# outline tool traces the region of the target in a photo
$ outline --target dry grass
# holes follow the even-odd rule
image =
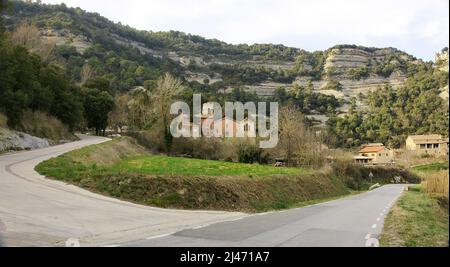
[[[424,165],[430,164],[435,162],[438,161],[448,161],[448,157],[447,156],[443,156],[437,155],[429,157],[423,157],[423,155],[421,155],[414,151],[410,151],[403,149],[399,150],[396,150],[396,161],[398,165],[407,168],[413,168],[413,166]]]
[[[447,198],[448,200],[449,196],[449,172],[444,170],[440,170],[442,171],[433,172],[428,174],[424,177],[424,181],[422,182],[423,190],[427,193],[435,195],[444,196],[448,197]]]
[[[437,199],[423,192],[421,186],[414,186],[408,191],[404,192],[402,196],[387,216],[383,230],[380,239],[381,245],[385,247],[447,247],[449,235],[448,213],[448,209],[442,207]]]
[[[0,112],[0,128],[7,128],[7,118],[4,114]]]
[[[76,150],[62,156],[63,157],[67,157],[71,162],[83,164],[88,165],[92,164],[101,165],[111,165],[117,163],[126,158],[140,156],[144,155],[148,153],[145,149],[137,144],[134,139],[126,137],[122,137],[109,142],[91,146],[83,148],[82,150]]]
[[[54,117],[47,114],[43,112],[36,111],[36,112],[27,111],[24,115],[18,130],[22,131],[31,135],[36,136],[42,138],[46,138],[54,142],[54,143],[58,143],[62,140],[76,140],[76,136],[69,132],[68,128],[64,124]]]

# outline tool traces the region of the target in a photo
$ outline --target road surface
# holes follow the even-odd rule
[[[77,142],[31,151],[10,154],[0,156],[0,246],[64,246],[69,239],[68,245],[95,246],[108,245],[130,241],[152,236],[156,236],[192,227],[241,218],[245,214],[224,212],[168,210],[137,205],[92,193],[74,186],[57,181],[46,179],[34,171],[34,167],[40,162],[78,148],[89,145],[103,142],[110,139],[97,137],[81,136],[82,140]]]
[[[267,247],[283,246],[294,247],[370,247],[379,246],[378,237],[382,230],[384,219],[389,210],[404,189],[406,185],[387,185],[376,190],[346,198],[302,208],[245,217],[237,221],[218,223],[203,228],[183,230],[170,235],[148,240],[142,240],[125,244],[122,246],[149,246],[212,247],[221,246],[231,247],[235,246],[254,247],[262,246]]]

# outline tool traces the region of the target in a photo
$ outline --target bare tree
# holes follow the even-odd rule
[[[286,157],[286,163],[290,166],[295,165],[295,154],[303,148],[304,144],[303,136],[305,135],[305,129],[303,121],[303,115],[299,112],[293,107],[282,107],[280,111],[280,145],[281,153]]]
[[[150,88],[141,87],[134,89],[131,93],[132,98],[129,102],[129,106],[128,117],[130,124],[133,128],[142,130],[151,128],[151,130],[159,132],[159,136],[164,137],[164,146],[167,153],[170,153],[172,144],[172,136],[170,132],[170,125],[171,121],[170,108],[176,96],[180,94],[184,88],[181,81],[167,73],[159,79],[154,87]]]
[[[170,132],[170,108],[174,98],[182,92],[184,88],[180,80],[167,73],[163,77],[158,80],[156,87],[152,95],[153,109],[154,113],[156,117],[156,121],[159,127],[163,130],[165,146],[166,152],[170,154],[172,142],[172,136]]]
[[[12,44],[22,46],[26,48],[32,52],[37,54],[41,57],[44,62],[48,62],[53,54],[56,44],[54,41],[44,40],[41,37],[39,29],[35,26],[29,23],[23,22],[11,35]]]
[[[145,129],[152,123],[153,119],[153,109],[151,97],[151,90],[143,87],[139,87],[131,92],[131,99],[128,103],[128,119],[130,124],[134,129],[138,129],[140,130]]]
[[[279,152],[286,160],[287,165],[294,166],[299,164],[310,165],[315,165],[320,162],[322,144],[316,136],[316,133],[309,129],[305,126],[303,114],[294,107],[289,106],[280,108],[280,135]]]
[[[29,24],[31,23],[24,22],[18,26],[16,30],[12,33],[11,38],[12,41],[14,45],[19,45],[31,50],[31,49],[35,49],[40,46],[41,42],[39,29],[33,25]]]
[[[53,58],[55,49],[56,47],[56,41],[47,40],[46,42],[42,42],[41,45],[40,49],[39,54],[44,62],[51,62],[49,61]]]
[[[85,84],[88,80],[94,76],[94,72],[90,66],[90,65],[86,63],[86,64],[83,65],[80,75],[81,79],[81,85]]]
[[[130,97],[126,94],[122,95],[120,95],[115,97],[115,106],[113,110],[109,114],[109,124],[114,127],[120,132],[122,132],[124,126],[128,126],[128,118],[129,108],[128,103],[129,105]]]

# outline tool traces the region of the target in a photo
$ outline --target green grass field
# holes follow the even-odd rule
[[[405,192],[386,218],[385,225],[380,240],[382,246],[393,247],[444,247],[448,246],[449,234],[449,217],[448,210],[438,205],[437,200],[422,191],[420,186],[413,186],[410,191]]]
[[[139,173],[161,175],[165,174],[176,175],[196,175],[217,176],[222,175],[231,176],[235,175],[242,176],[255,176],[278,175],[293,175],[304,174],[312,171],[300,168],[279,168],[267,165],[234,163],[228,162],[172,157],[152,155],[147,156],[142,156],[125,160],[116,165],[113,166],[112,169]]]
[[[416,172],[429,172],[443,170],[448,170],[449,168],[449,163],[447,162],[439,162],[441,163],[436,163],[421,165],[413,167],[412,170]]]

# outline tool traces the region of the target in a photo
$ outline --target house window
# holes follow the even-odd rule
[[[426,144],[420,144],[420,149],[426,149]]]
[[[435,144],[433,145],[435,149],[439,148],[439,144]]]
[[[427,149],[432,149],[432,147],[433,149],[432,144],[427,144]]]
[[[383,155],[380,153],[379,156],[380,157]]]

